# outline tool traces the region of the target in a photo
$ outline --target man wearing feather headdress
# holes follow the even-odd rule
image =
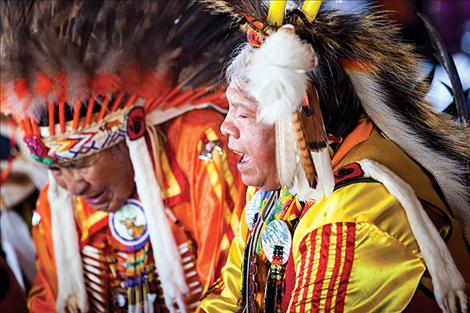
[[[319,9],[322,1],[310,0],[295,3],[286,11],[286,1],[264,1],[236,0],[230,1],[206,0],[215,12],[230,13],[246,32],[248,42],[238,50],[227,70],[229,111],[220,130],[229,137],[228,147],[241,155],[237,167],[245,184],[250,186],[240,232],[233,242],[221,278],[200,305],[207,312],[412,312],[467,312],[470,277],[468,244],[470,240],[470,210],[468,192],[469,129],[465,127],[469,117],[466,112],[461,125],[455,125],[448,115],[437,115],[425,101],[426,84],[418,81],[418,60],[410,46],[397,40],[397,29],[378,13],[351,14]]]
[[[219,80],[220,70],[228,54],[240,37],[227,17],[212,16],[194,1],[1,1],[1,110],[14,117],[25,134],[24,138],[34,159],[48,167],[50,175],[49,185],[41,192],[34,220],[33,235],[37,251],[37,276],[30,292],[28,305],[31,312],[188,312],[196,309],[200,295],[219,274],[241,213],[240,201],[244,201],[244,187],[235,170],[236,159],[226,149],[226,142],[218,130],[227,105]]]

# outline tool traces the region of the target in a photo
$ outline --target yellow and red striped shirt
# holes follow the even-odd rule
[[[390,194],[382,184],[372,181],[360,181],[336,189],[331,196],[315,203],[309,201],[304,205],[301,218],[293,234],[291,253],[286,269],[283,311],[290,312],[400,312],[406,309],[420,284],[432,291],[432,285],[418,246],[407,220],[406,214],[397,199]],[[467,283],[468,290],[470,279],[470,269],[466,264],[470,254],[463,240],[461,225],[452,217],[436,190],[431,178],[395,144],[382,136],[369,122],[363,120],[344,142],[333,158],[333,163],[335,170],[362,159],[372,159],[388,167],[413,187],[427,212],[441,221],[437,226]],[[228,260],[222,272],[222,280],[212,292],[203,299],[201,306],[205,312],[238,312],[242,285],[243,254],[248,236],[247,226],[243,215],[241,231],[232,243]],[[259,285],[258,292],[264,294],[264,287]],[[247,201],[251,197],[253,190],[249,188]],[[257,301],[261,311],[264,306],[263,302]]]

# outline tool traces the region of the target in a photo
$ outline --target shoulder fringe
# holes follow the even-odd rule
[[[467,242],[470,242],[470,205],[468,197],[468,188],[462,176],[465,171],[462,167],[461,163],[448,157],[429,147],[425,143],[425,139],[420,137],[418,133],[409,127],[402,119],[401,115],[395,113],[387,104],[384,96],[386,92],[374,78],[372,75],[365,72],[346,70],[367,114],[389,138],[405,150],[410,156],[421,164],[433,175],[443,191],[451,207],[452,211],[464,226],[464,231]]]
[[[413,189],[397,175],[384,166],[372,160],[365,159],[359,162],[364,172],[364,175],[378,181],[384,185],[390,194],[392,194],[400,203],[404,209],[415,238],[421,251],[422,255],[432,279],[434,295],[439,306],[444,312],[456,312],[455,304],[459,302],[462,312],[467,312],[467,297],[465,291],[465,282],[462,276],[458,270],[452,257],[445,243],[439,234],[433,223],[423,208]]]

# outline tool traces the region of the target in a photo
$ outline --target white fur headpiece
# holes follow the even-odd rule
[[[312,46],[308,44],[303,43],[299,37],[295,34],[293,26],[288,24],[283,26],[276,32],[268,37],[260,48],[254,51],[250,63],[247,67],[247,72],[248,82],[246,87],[249,94],[253,96],[259,103],[258,119],[268,124],[273,124],[278,120],[286,117],[296,110],[301,103],[305,92],[307,88],[308,77],[307,73],[312,70],[316,63],[316,58]]]
[[[309,78],[308,73],[313,70],[317,62],[316,56],[311,45],[302,41],[295,33],[294,26],[287,24],[268,37],[259,49],[252,50],[247,61],[245,75],[247,92],[256,99],[259,105],[257,116],[258,120],[267,124],[276,124],[276,159],[278,180],[283,185],[288,187],[302,199],[314,198],[318,200],[324,195],[328,196],[333,190],[334,182],[328,150],[322,151],[326,156],[329,162],[320,162],[319,158],[313,159],[316,170],[318,183],[315,189],[311,188],[300,163],[299,156],[296,150],[296,140],[294,136],[291,121],[292,113],[299,111],[308,87]],[[246,59],[245,50],[239,56]]]

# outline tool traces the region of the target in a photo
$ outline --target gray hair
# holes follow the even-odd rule
[[[247,67],[250,61],[252,53],[253,53],[255,48],[246,43],[241,45],[233,52],[233,56],[225,72],[225,78],[228,84],[233,83],[240,89],[245,89],[245,87],[248,82],[248,78],[246,74]]]

